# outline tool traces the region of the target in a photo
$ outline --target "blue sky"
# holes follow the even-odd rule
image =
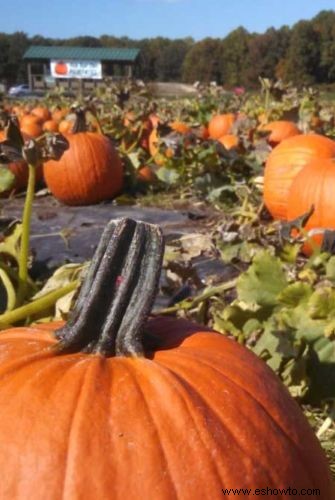
[[[315,16],[320,10],[335,9],[335,0],[28,0],[1,0],[0,32],[11,33],[15,31],[23,31],[30,35],[38,34],[53,38],[64,38],[81,35],[99,36],[103,34],[118,36],[127,36],[135,39],[158,36],[177,38],[191,36],[197,40],[210,36],[223,38],[236,27],[243,26],[251,32],[262,32],[272,26],[277,28],[285,24],[291,25],[301,19],[309,19]]]

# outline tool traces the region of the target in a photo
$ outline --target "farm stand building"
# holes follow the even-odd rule
[[[101,47],[97,48],[87,47],[53,46],[40,46],[32,45],[25,53],[23,57],[27,61],[28,79],[29,85],[31,90],[46,90],[55,86],[62,87],[66,90],[73,91],[80,89],[88,91],[100,85],[105,77],[132,77],[139,53],[139,49],[133,48],[107,48]]]

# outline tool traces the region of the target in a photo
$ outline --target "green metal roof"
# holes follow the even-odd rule
[[[141,50],[134,48],[108,48],[102,47],[94,48],[90,47],[62,46],[42,46],[32,45],[25,53],[23,57],[25,59],[53,59],[76,60],[93,60],[116,61],[134,62],[140,51]]]

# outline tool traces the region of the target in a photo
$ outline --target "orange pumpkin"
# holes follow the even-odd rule
[[[153,183],[157,181],[157,177],[154,172],[149,166],[146,165],[139,168],[137,174],[137,179],[142,182],[147,183]]]
[[[218,141],[228,150],[233,149],[238,147],[239,143],[239,139],[236,135],[230,134],[226,134],[219,138]]]
[[[162,254],[161,239],[150,225],[125,220],[107,228],[99,245],[71,318],[66,326],[48,323],[35,328],[22,327],[3,331],[0,336],[0,399],[4,401],[0,429],[0,464],[1,468],[0,499],[5,500],[83,499],[88,500],[126,498],[166,499],[221,498],[223,488],[264,488],[319,489],[319,500],[335,500],[328,464],[318,441],[299,407],[269,367],[251,352],[231,339],[187,321],[161,317],[145,322],[157,285]]]
[[[67,108],[55,108],[51,115],[52,120],[59,122],[64,119],[69,112],[69,109]]]
[[[275,219],[287,220],[287,216],[289,191],[293,180],[303,167],[311,160],[315,158],[325,159],[326,158],[331,158],[335,156],[335,142],[323,136],[315,134],[308,134],[304,135],[299,135],[286,139],[273,149],[267,159],[264,174],[264,202],[269,211]]]
[[[277,121],[273,121],[266,124],[260,125],[258,128],[259,131],[269,132],[267,139],[271,146],[275,146],[287,138],[295,136],[301,134],[301,132],[295,123],[290,121],[281,120]]]
[[[314,159],[307,164],[293,180],[290,191],[288,201],[288,220],[293,220],[306,213],[314,206],[314,211],[310,217],[304,229],[307,231],[311,229],[335,229],[335,198],[334,194],[335,178],[335,159]],[[322,244],[323,236],[321,233],[312,237],[312,241],[318,246]],[[304,252],[310,254],[312,249],[310,244],[307,243],[304,247]]]
[[[48,108],[44,106],[37,106],[32,109],[31,114],[38,117],[42,122],[44,122],[51,119],[51,114]]]
[[[51,119],[49,120],[48,120],[43,123],[43,128],[42,126],[43,131],[48,132],[58,132],[59,127],[58,122],[52,119]]]
[[[46,184],[54,196],[65,204],[74,205],[85,205],[92,204],[115,197],[121,190],[123,183],[123,167],[119,156],[110,139],[103,135],[91,132],[87,132],[79,126],[73,133],[65,135],[69,142],[69,148],[59,161],[50,160],[44,164],[43,168]]]
[[[74,124],[74,120],[66,119],[64,119],[59,122],[58,129],[59,133],[63,134],[67,134],[72,133],[72,131]]]
[[[208,129],[209,137],[213,139],[218,139],[224,135],[229,134],[233,125],[235,121],[235,115],[231,113],[224,114],[219,114],[212,117],[208,125]]]
[[[30,138],[36,138],[43,134],[43,128],[41,124],[36,122],[36,123],[31,122],[33,123],[27,124],[25,124],[20,127],[20,130],[25,140],[29,139]]]
[[[9,192],[19,192],[23,190],[27,187],[29,174],[28,167],[27,163],[23,160],[17,160],[19,161],[12,162],[7,164],[6,167],[13,173],[15,177],[15,182]],[[42,167],[40,164],[36,169],[36,182],[40,182],[43,178],[43,172]],[[0,131],[0,143],[6,139],[6,135],[5,131]],[[2,193],[2,197],[9,194],[7,191]]]
[[[186,134],[190,132],[191,132],[191,128],[183,122],[176,120],[177,121],[170,122],[169,125],[171,129],[181,134]]]
[[[28,126],[37,124],[41,126],[42,121],[41,118],[37,116],[30,113],[29,113],[22,115],[20,119],[19,118],[20,127]]]

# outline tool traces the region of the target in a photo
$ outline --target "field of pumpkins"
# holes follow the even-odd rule
[[[1,500],[77,498],[94,499],[144,496],[155,499],[222,498],[222,488],[277,489],[273,498],[292,498],[279,492],[279,487],[314,491],[312,498],[335,499],[331,476],[335,471],[335,206],[335,103],[313,88],[299,89],[262,79],[260,91],[228,91],[216,86],[198,86],[197,96],[163,99],[136,82],[120,82],[74,102],[57,92],[40,99],[5,100],[1,103],[0,144],[1,239],[0,244],[0,397],[6,402],[0,427]],[[91,206],[110,211],[110,222],[106,224],[99,242],[94,240],[89,261],[65,262],[40,274],[35,262],[44,234],[34,235],[32,220],[39,199],[46,211],[80,213],[83,221]],[[166,233],[163,214],[183,214],[186,230]],[[139,214],[148,209],[161,213],[161,225],[140,221]],[[64,227],[58,236],[69,245],[71,229]],[[30,480],[31,473],[40,487],[37,495]],[[125,218],[112,215],[127,206]],[[21,217],[14,216],[13,207],[20,207]]]

